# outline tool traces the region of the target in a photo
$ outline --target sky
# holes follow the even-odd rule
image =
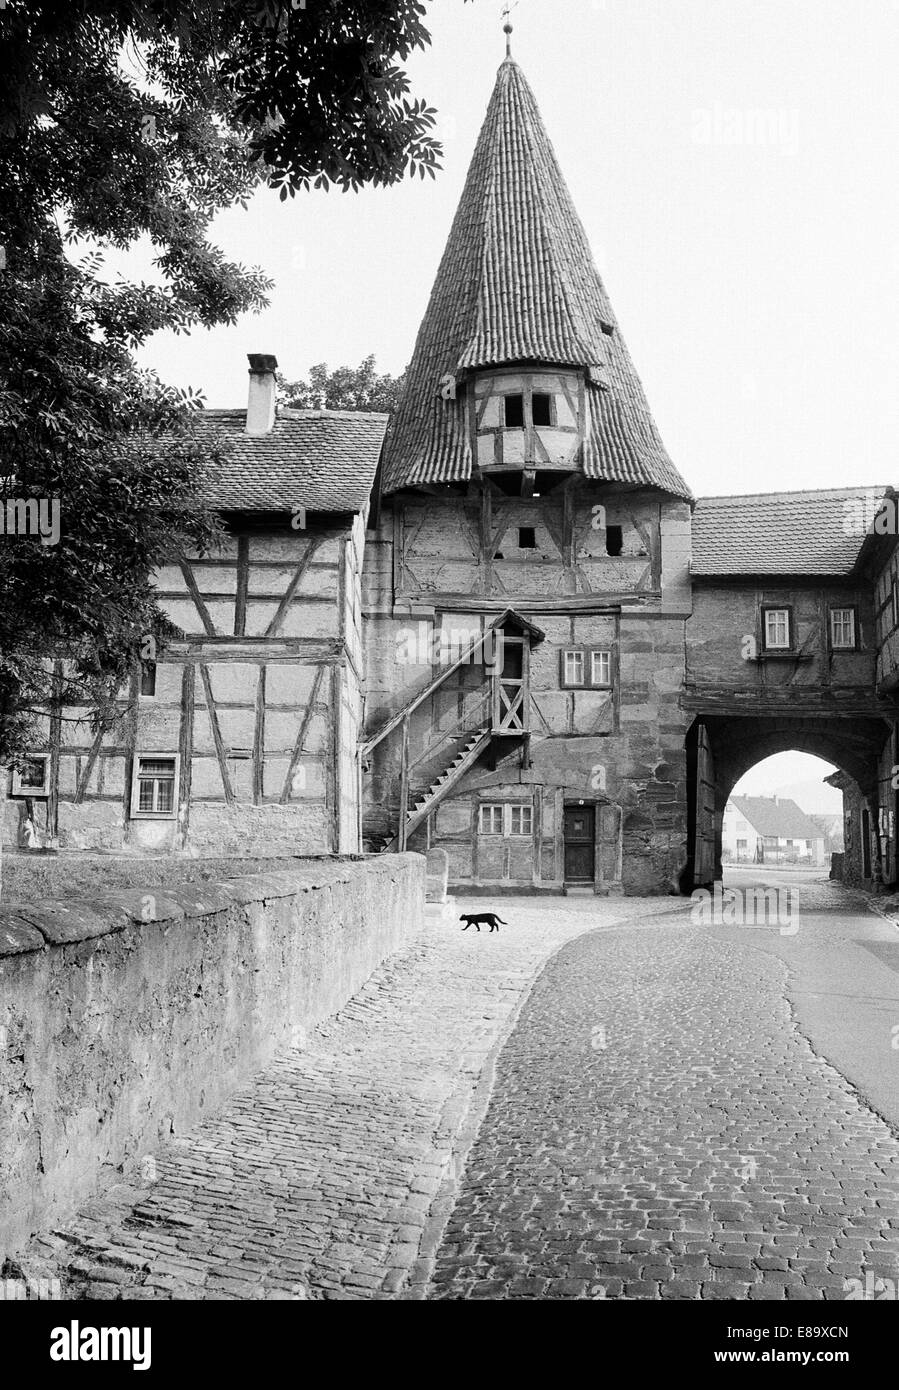
[[[823,783],[823,779],[837,770],[834,766],[813,755],[800,752],[790,752],[774,755],[759,762],[745,774],[735,786],[733,794],[752,796],[771,796],[775,794],[792,799],[808,814],[842,814],[842,792]]]
[[[895,481],[899,412],[899,183],[895,158],[899,143],[899,0],[572,0],[519,0],[513,11],[513,52],[533,88],[668,450],[696,495]],[[313,363],[355,364],[374,352],[380,371],[401,372],[409,359],[504,50],[500,0],[431,0],[427,9],[433,44],[409,63],[413,91],[437,107],[446,160],[438,178],[353,194],[310,192],[284,204],[261,188],[247,211],[227,211],[215,223],[215,238],[232,259],[262,267],[276,282],[269,309],[217,330],[155,335],[140,355],[168,381],[201,389],[210,407],[245,405],[248,352],[273,352],[289,380],[304,375]],[[150,276],[150,250],[138,247],[129,268]]]

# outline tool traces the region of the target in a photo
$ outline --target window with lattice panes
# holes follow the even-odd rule
[[[856,616],[855,609],[851,607],[831,608],[831,644],[834,650],[854,650],[856,646]]]
[[[580,650],[568,650],[563,653],[563,682],[565,686],[570,687],[583,686],[585,671],[585,653]]]
[[[177,788],[179,758],[175,756],[153,755],[138,755],[135,759],[132,795],[132,816],[139,817],[174,818]]]
[[[791,645],[790,620],[790,611],[786,608],[768,608],[763,611],[763,622],[764,642],[766,650],[788,650]]]
[[[591,682],[594,687],[603,687],[611,685],[611,652],[607,650],[592,650],[591,655]]]
[[[578,689],[610,689],[612,685],[612,653],[610,649],[576,648],[562,651],[560,679],[563,688]]]
[[[482,804],[479,809],[479,833],[483,835],[490,835],[501,836],[503,832],[503,804]]]

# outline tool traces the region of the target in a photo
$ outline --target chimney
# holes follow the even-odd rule
[[[275,418],[275,395],[277,360],[275,356],[262,354],[248,354],[249,368],[249,387],[246,426],[246,434],[255,436],[268,434],[272,430]]]

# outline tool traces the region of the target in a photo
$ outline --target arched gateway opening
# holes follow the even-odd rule
[[[889,753],[893,733],[886,721],[879,718],[704,715],[696,718],[687,735],[688,775],[688,861],[681,883],[685,893],[723,880],[723,821],[730,796],[743,775],[757,764],[774,754],[792,751],[811,753],[837,769],[833,783],[844,793],[844,815],[849,824],[846,862],[850,862],[850,846],[862,865],[858,878],[866,871],[868,883],[890,882],[897,874],[886,847],[893,837],[886,833],[885,814],[894,814],[899,808],[878,805],[880,768],[882,758]]]

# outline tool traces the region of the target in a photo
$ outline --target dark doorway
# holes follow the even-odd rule
[[[566,883],[593,883],[595,875],[595,806],[566,806],[564,812],[564,877]]]

